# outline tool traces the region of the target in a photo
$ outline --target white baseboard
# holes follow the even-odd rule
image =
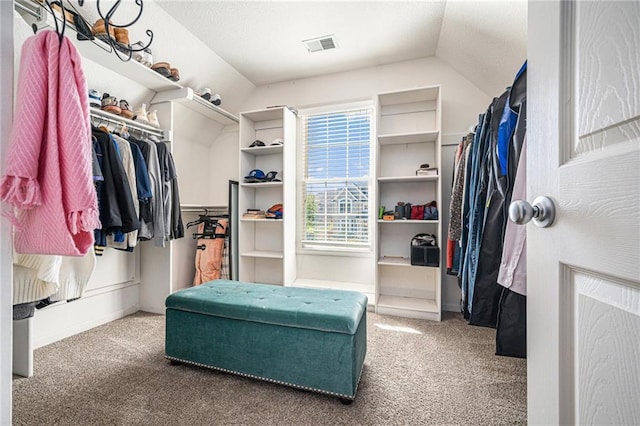
[[[443,304],[442,306],[442,310],[444,311],[460,313],[460,305],[458,304]]]
[[[98,326],[134,313],[139,310],[139,285],[134,283],[127,285],[118,285],[111,291],[101,291],[68,303],[60,302],[35,312],[33,319],[33,349],[39,348]]]

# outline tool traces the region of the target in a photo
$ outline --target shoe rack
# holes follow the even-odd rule
[[[286,107],[268,109],[240,113],[239,194],[239,234],[238,238],[239,256],[239,281],[284,285],[291,285],[295,278],[295,239],[296,223],[295,202],[296,138],[297,116]],[[283,172],[282,182],[268,182],[246,183],[243,178],[253,169],[261,169],[265,174],[271,171]],[[243,218],[242,214],[249,209],[266,210],[273,205],[279,203],[283,204],[283,219],[261,218]],[[264,141],[265,146],[249,147],[256,140]],[[278,137],[284,141],[282,145],[270,145]]]

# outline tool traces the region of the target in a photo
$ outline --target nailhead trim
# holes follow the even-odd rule
[[[274,383],[288,386],[309,391],[326,394],[351,400],[355,400],[355,394],[352,396],[324,390],[313,388],[291,383],[286,382],[264,377],[257,376],[250,374],[204,364],[165,355],[165,358],[176,361],[211,369],[246,377]],[[357,387],[359,383],[363,368],[361,368],[356,387],[356,393],[357,391]]]

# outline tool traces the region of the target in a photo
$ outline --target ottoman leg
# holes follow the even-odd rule
[[[170,361],[170,365],[175,366],[181,365],[185,363],[182,362],[177,360],[172,359],[168,360]]]
[[[350,405],[352,404],[354,400],[353,399],[343,398],[339,398],[340,402],[344,405]]]

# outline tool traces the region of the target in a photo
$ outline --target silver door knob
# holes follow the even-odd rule
[[[532,205],[524,200],[513,201],[509,207],[509,217],[515,224],[525,224],[533,219],[534,224],[539,227],[549,227],[554,223],[555,217],[555,206],[553,200],[545,196],[540,196],[535,199]]]

